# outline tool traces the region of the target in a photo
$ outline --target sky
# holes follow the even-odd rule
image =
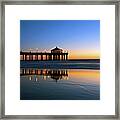
[[[100,21],[98,20],[21,20],[20,23],[20,47],[22,50],[35,49],[39,49],[39,51],[46,51],[50,52],[50,50],[56,47],[56,46],[63,49],[64,51],[68,51],[69,57],[69,59],[99,59],[100,57]]]

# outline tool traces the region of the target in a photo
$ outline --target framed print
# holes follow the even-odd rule
[[[17,1],[1,2],[1,9],[2,7],[1,17],[1,65],[1,118],[6,119],[72,119],[111,119],[119,119],[119,95],[118,91],[119,87],[119,71],[118,67],[119,47],[119,1],[78,1]]]

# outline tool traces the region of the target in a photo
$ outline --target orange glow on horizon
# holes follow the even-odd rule
[[[84,51],[80,50],[70,50],[69,53],[69,59],[100,59],[100,55],[99,51],[91,50],[82,50]]]

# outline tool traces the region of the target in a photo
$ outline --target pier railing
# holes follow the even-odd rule
[[[35,51],[37,52],[33,51],[29,51],[31,52],[25,51],[20,51],[20,60],[26,60],[24,61],[29,60],[38,60],[36,61],[41,60],[67,60],[68,58],[68,52],[57,53],[43,52]]]

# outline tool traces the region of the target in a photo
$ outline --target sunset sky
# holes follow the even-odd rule
[[[24,50],[31,49],[29,48],[34,49],[38,48],[41,51],[46,51],[50,52],[51,49],[57,46],[57,47],[61,48],[69,53],[69,59],[96,59],[100,58],[100,21],[98,20],[21,20],[20,23],[20,48]]]

